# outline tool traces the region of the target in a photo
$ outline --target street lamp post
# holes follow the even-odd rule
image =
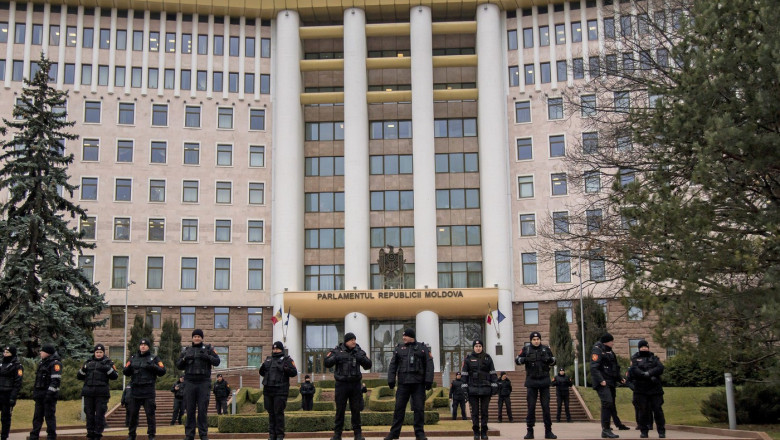
[[[585,338],[585,322],[584,317],[583,294],[582,271],[582,262],[581,251],[579,257],[579,267],[578,271],[579,283],[579,287],[581,327],[581,349],[583,361],[583,383],[586,388],[587,386],[587,369],[586,364],[587,360],[586,355]]]
[[[136,284],[132,279],[126,284],[125,295],[124,320],[124,335],[123,339],[124,343],[123,368],[127,363],[127,353],[128,347],[127,332],[128,308],[128,304],[129,286]],[[126,387],[126,377],[123,373],[123,392]]]

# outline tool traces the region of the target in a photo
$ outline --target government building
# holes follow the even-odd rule
[[[71,182],[80,186],[73,198],[90,216],[74,225],[97,247],[78,256],[79,264],[105,295],[107,325],[95,331],[95,340],[107,344],[111,358],[122,359],[125,305],[130,325],[137,314],[153,324],[157,337],[165,319],[175,319],[187,344],[193,328],[202,328],[228,368],[259,364],[276,340],[283,340],[302,373],[324,373],[323,356],[350,331],[374,361],[374,372],[384,372],[405,327],[415,327],[418,339],[430,345],[437,371],[458,369],[474,338],[483,338],[498,370],[514,370],[514,358],[535,329],[549,341],[549,317],[556,309],[566,309],[574,337],[580,283],[604,278],[604,261],[580,259],[568,252],[551,249],[542,257],[540,232],[564,220],[582,191],[604,191],[597,179],[581,190],[567,174],[566,155],[594,136],[564,98],[611,61],[639,58],[639,54],[609,53],[607,41],[617,33],[641,31],[642,13],[674,15],[660,0],[502,1],[392,1],[171,0],[69,0],[46,2],[0,2],[0,78],[4,100],[0,115],[8,119],[26,78],[35,73],[41,52],[53,61],[51,86],[69,91],[66,112],[80,138],[64,146],[76,158],[70,168]],[[649,337],[655,318],[610,296],[596,286],[585,291],[600,298],[618,354],[628,357],[640,339]]]

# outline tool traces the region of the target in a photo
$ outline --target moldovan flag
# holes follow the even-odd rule
[[[492,324],[493,319],[492,314],[492,312],[489,312],[486,318],[487,325],[488,324]]]
[[[271,320],[274,325],[278,322],[282,320],[283,316],[281,306],[276,313],[276,314],[271,317]]]

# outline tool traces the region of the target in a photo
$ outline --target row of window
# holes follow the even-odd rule
[[[144,30],[134,30],[131,35],[130,48],[134,51],[144,51],[144,41],[148,41],[148,52],[158,52],[162,49],[167,53],[174,53],[178,51],[184,54],[191,54],[193,50],[193,44],[197,43],[197,54],[206,56],[209,52],[209,34],[197,34],[194,39],[192,33],[183,33],[177,42],[177,32],[165,32],[163,41],[159,31],[150,31],[145,35]],[[111,29],[101,28],[96,33],[93,27],[82,27],[81,32],[81,47],[91,49],[97,44],[97,49],[111,49]],[[226,53],[233,58],[241,55],[241,39],[237,36],[231,36],[226,40],[223,35],[213,35],[211,47],[211,54],[222,57]],[[74,26],[66,26],[64,39],[61,34],[61,27],[57,25],[49,25],[48,45],[56,47],[63,43],[67,47],[76,47],[78,43],[78,28]],[[271,41],[267,38],[261,38],[259,46],[255,37],[244,37],[243,46],[244,57],[254,58],[258,48],[261,58],[270,58],[271,50]],[[124,29],[116,29],[114,34],[115,50],[128,50],[128,32]],[[14,36],[14,44],[26,44],[27,23],[15,23]],[[31,45],[41,45],[43,41],[44,25],[32,23]],[[8,43],[8,22],[0,22],[0,43]]]
[[[131,139],[118,139],[116,143],[116,149],[115,162],[120,163],[133,163],[135,155],[135,141]],[[83,138],[82,143],[82,161],[99,162],[101,153],[101,140],[94,138]],[[215,166],[229,167],[234,165],[234,144],[219,144],[215,148]],[[168,164],[168,143],[164,141],[150,141],[149,163],[160,164]],[[186,165],[200,165],[201,159],[201,144],[197,142],[183,142],[182,163]],[[265,167],[265,146],[250,145],[248,151],[249,158],[248,167]]]
[[[166,218],[150,218],[147,220],[146,237],[147,241],[154,242],[164,242],[166,238]],[[128,217],[113,217],[113,241],[131,241],[131,225],[132,219]],[[215,219],[214,224],[214,241],[228,243],[233,241],[233,222],[229,219]],[[199,241],[199,219],[185,219],[181,219],[181,242],[191,242],[195,243]],[[246,243],[264,243],[264,220],[247,220]],[[87,240],[97,240],[97,217],[89,216],[80,220],[79,227],[82,239]]]
[[[583,179],[584,189],[586,193],[596,193],[600,191],[602,187],[601,178],[601,172],[594,170],[590,170],[583,173]],[[562,196],[568,194],[568,177],[566,173],[551,173],[551,196]],[[518,176],[518,198],[532,198],[535,196],[534,189],[534,176],[530,175]],[[636,181],[636,170],[629,168],[623,168],[618,171],[616,178],[621,186],[626,186]]]
[[[483,287],[482,262],[440,262],[437,266],[439,288],[470,288]],[[312,265],[304,267],[304,287],[305,291],[329,290],[344,290],[344,265]],[[377,264],[372,264],[370,268],[371,274],[371,289],[382,289],[382,278],[379,274],[379,268]],[[414,288],[414,264],[404,264],[404,285],[408,288]]]
[[[539,302],[528,302],[523,304],[523,320],[525,325],[539,325]],[[562,310],[566,313],[567,323],[572,323],[574,318],[573,307],[573,301],[567,300],[557,301],[556,305],[557,309]],[[633,321],[642,320],[644,316],[643,310],[639,307],[634,305],[630,305],[627,314],[628,320]],[[605,299],[597,299],[596,301],[603,311],[605,316],[608,316],[608,301]],[[630,350],[639,351],[635,345],[641,339],[629,339]]]
[[[114,181],[113,201],[120,202],[132,202],[133,178],[122,178],[116,177]],[[215,204],[233,204],[233,181],[216,181],[215,186]],[[80,200],[98,200],[98,193],[99,177],[81,177]],[[149,179],[148,202],[166,202],[166,191],[167,181],[163,179]],[[182,180],[182,195],[181,202],[186,203],[199,203],[200,180]],[[248,182],[247,203],[251,205],[265,205],[265,184],[261,182]]]
[[[179,326],[182,329],[195,329],[195,323],[196,307],[187,306],[180,307]],[[263,325],[263,312],[261,307],[247,307],[247,316],[246,329],[262,329]],[[230,321],[229,319],[230,311],[229,307],[213,307],[214,321],[214,329],[226,329],[230,328]],[[154,329],[160,329],[162,324],[162,307],[157,306],[145,307],[145,322]],[[124,307],[112,306],[110,310],[111,315],[110,320],[110,328],[115,329],[119,329],[124,328]],[[118,352],[121,353],[121,347]],[[225,367],[222,363],[220,366]]]
[[[566,154],[566,146],[565,135],[550,135],[548,138],[548,157],[552,158],[559,157],[564,157]],[[598,132],[583,132],[581,135],[581,143],[584,154],[596,154],[601,147],[599,141],[599,136]],[[517,160],[522,161],[534,159],[533,146],[533,138],[519,138],[516,140],[517,154]],[[618,135],[615,139],[615,148],[619,151],[630,151],[633,147],[633,141],[630,133],[625,133],[625,135]],[[592,186],[588,184],[586,178],[586,192],[598,192],[601,185]],[[599,175],[597,172],[594,176],[592,171],[587,171],[586,177],[590,176],[598,180],[591,183],[598,183]]]
[[[453,119],[434,119],[434,138],[449,138],[477,137],[477,118],[455,118]],[[390,139],[412,139],[412,124],[410,120],[402,121],[370,121],[369,139],[373,140]],[[344,139],[344,121],[335,122],[306,122],[305,127],[305,141],[328,141]]]
[[[554,259],[555,279],[556,283],[570,283],[572,274],[571,263],[571,251],[556,251],[554,254]],[[538,264],[536,252],[521,253],[522,281],[524,285],[534,285],[538,283]],[[604,281],[606,278],[605,263],[604,259],[599,256],[598,251],[593,251],[588,261],[590,280],[595,281]]]
[[[369,171],[371,175],[388,175],[413,174],[413,155],[371,155],[369,159]],[[441,153],[435,155],[435,172],[440,173],[450,173],[479,172],[478,153]],[[309,177],[320,176],[318,177],[344,176],[344,158],[340,156],[333,157],[327,156],[320,157],[306,157],[305,162],[305,175]]]
[[[615,91],[613,94],[613,99],[610,111],[622,113],[628,113],[631,109],[631,93],[628,91]],[[563,98],[551,98],[547,98],[548,120],[559,120],[564,118],[564,109]],[[596,96],[591,94],[581,96],[580,112],[582,117],[590,117],[595,115],[598,110]],[[531,101],[517,101],[515,104],[515,119],[516,123],[531,123]],[[655,95],[648,95],[648,105],[652,107],[656,105],[661,96]]]
[[[600,231],[603,224],[603,210],[598,208],[585,210],[586,217],[585,224],[585,228],[588,233],[592,232],[596,233]],[[556,211],[552,213],[552,219],[553,233],[557,234],[570,233],[570,228],[569,215],[568,211]],[[520,224],[520,235],[524,237],[531,236],[536,236],[537,232],[536,223],[536,215],[531,212],[526,214],[520,214],[519,218]],[[623,228],[627,228],[635,224],[635,220],[625,216],[623,218]]]

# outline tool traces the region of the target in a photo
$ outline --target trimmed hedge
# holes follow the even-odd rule
[[[368,388],[373,388],[381,386],[387,386],[387,379],[363,379],[362,381],[366,386]],[[335,388],[335,379],[328,379],[328,380],[315,381],[315,386],[318,388]]]
[[[219,418],[224,416],[213,414],[207,414],[207,423],[208,427],[213,428],[217,428],[218,426]],[[182,425],[186,425],[187,415],[186,417],[186,414],[182,416]]]
[[[368,400],[368,408],[373,411],[386,412],[390,412],[394,411],[395,405],[395,392],[387,386],[381,386],[373,389],[373,391]]]
[[[285,431],[290,432],[333,431],[335,412],[329,411],[305,412],[286,412],[285,417]],[[217,426],[220,433],[268,433],[268,417],[261,415],[245,415],[227,416],[226,415],[209,417],[210,427],[212,419],[218,419]],[[370,426],[391,425],[393,413],[382,413],[362,412],[361,416],[362,426]],[[439,423],[439,412],[426,411],[424,415],[424,423],[427,425]],[[404,425],[413,425],[413,413],[407,411],[404,418]],[[345,416],[345,427],[351,427],[351,416],[348,412]]]

